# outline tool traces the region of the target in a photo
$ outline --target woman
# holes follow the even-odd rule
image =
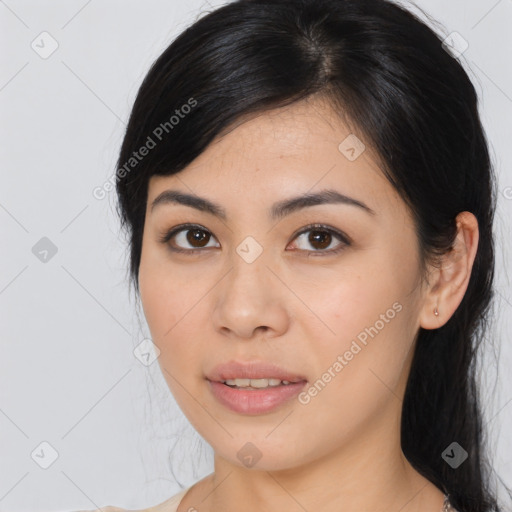
[[[489,488],[482,442],[482,421],[474,373],[475,355],[488,316],[494,272],[493,234],[494,182],[486,141],[479,118],[475,90],[462,66],[434,32],[409,12],[386,0],[237,0],[206,15],[181,34],[156,61],[143,82],[133,108],[118,161],[117,184],[120,216],[130,238],[130,276],[140,297],[164,377],[186,417],[215,451],[214,472],[151,511],[310,510],[332,511],[473,512],[500,510]]]

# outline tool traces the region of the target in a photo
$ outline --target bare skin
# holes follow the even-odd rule
[[[418,328],[433,329],[445,324],[459,305],[466,291],[478,243],[478,227],[474,215],[464,211],[457,217],[458,234],[454,249],[447,254],[440,268],[429,265],[427,281],[420,268],[417,236],[409,210],[380,171],[378,160],[361,134],[354,132],[366,145],[366,150],[351,162],[337,147],[352,131],[326,104],[317,98],[250,118],[217,140],[187,168],[173,176],[155,176],[150,180],[139,279],[142,303],[153,341],[161,352],[158,360],[169,387],[191,424],[215,450],[214,472],[191,488],[177,510],[205,512],[260,511],[441,512],[444,494],[414,469],[403,455],[400,445],[401,406]],[[248,415],[231,411],[214,399],[206,376],[216,364],[232,360],[271,361],[305,377],[311,385],[323,375],[367,327],[383,325],[321,390],[305,404],[295,399],[266,414]],[[373,213],[351,204],[331,203],[303,207],[275,221],[268,215],[273,204],[288,198],[331,189],[365,204]],[[219,205],[227,212],[225,219],[183,204],[162,204],[151,210],[153,199],[168,189],[199,196]],[[208,244],[194,245],[183,231],[165,244],[158,240],[168,230],[183,223],[198,224]],[[250,235],[264,251],[250,264],[235,250]],[[245,466],[236,455],[250,441],[262,455],[253,467]],[[334,228],[346,236],[345,241],[320,229],[320,239],[299,232],[312,223]],[[172,247],[184,250],[197,249],[197,253],[173,252]]]

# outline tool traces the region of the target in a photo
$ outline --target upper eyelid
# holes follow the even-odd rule
[[[300,235],[315,229],[322,230],[329,232],[333,234],[339,238],[344,242],[352,242],[351,238],[342,231],[333,227],[319,223],[312,223],[301,228],[292,235],[292,240],[293,240]]]
[[[351,244],[352,242],[351,238],[342,231],[327,225],[319,223],[311,223],[294,232],[289,243],[294,240],[299,236],[315,229],[326,231],[331,233],[340,240],[343,244]],[[167,237],[167,242],[179,233],[190,230],[197,229],[210,233],[217,241],[220,245],[220,242],[211,230],[199,224],[186,223],[167,230],[161,238],[162,243]],[[194,248],[192,249],[180,249],[186,252],[202,251],[204,248]],[[328,251],[311,251],[314,252],[330,252]]]

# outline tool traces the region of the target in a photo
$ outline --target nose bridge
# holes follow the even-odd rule
[[[236,254],[247,264],[250,265],[260,259],[266,260],[269,253],[269,250],[265,251],[260,238],[259,242],[254,236],[248,235],[241,241],[235,249]],[[264,253],[265,253],[265,257],[261,258]]]
[[[246,237],[235,249],[230,262],[232,269],[228,278],[228,286],[231,292],[237,295],[241,294],[241,298],[256,299],[263,294],[267,294],[267,301],[270,297],[272,285],[268,280],[270,272],[267,267],[269,264],[269,257],[270,251],[265,251],[262,245],[252,237]]]
[[[235,333],[240,337],[251,337],[254,331],[260,327],[281,332],[287,326],[287,316],[283,301],[278,298],[279,292],[278,287],[282,286],[269,269],[271,252],[264,250],[263,246],[252,237],[246,237],[235,249],[230,258],[230,271],[223,281],[222,285],[218,290],[213,317],[216,328],[224,331],[228,330]]]

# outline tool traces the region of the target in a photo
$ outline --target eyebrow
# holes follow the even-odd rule
[[[307,207],[324,204],[343,204],[357,207],[370,214],[375,216],[375,211],[362,202],[331,189],[327,189],[316,193],[309,193],[277,202],[270,208],[270,218],[274,220],[280,219],[296,211]],[[188,206],[226,220],[227,216],[225,209],[219,205],[205,198],[196,195],[173,190],[166,190],[156,197],[151,206],[151,213],[158,206],[166,204],[178,204]]]

